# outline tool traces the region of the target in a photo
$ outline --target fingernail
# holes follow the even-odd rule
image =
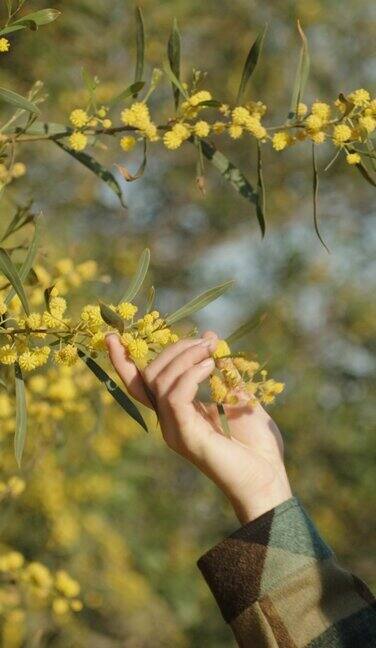
[[[118,338],[118,337],[117,333],[111,332],[109,332],[105,334],[105,339],[106,341],[112,339]]]
[[[201,367],[205,368],[210,366],[214,367],[215,365],[214,360],[211,358],[209,358],[204,360],[200,363],[200,367]]]
[[[207,347],[207,348],[211,346],[213,342],[213,340],[211,340],[203,339],[200,344],[201,346],[206,347]]]

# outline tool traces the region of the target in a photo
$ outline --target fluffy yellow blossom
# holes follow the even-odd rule
[[[56,296],[51,296],[49,303],[50,312],[52,316],[58,319],[62,319],[63,316],[67,308],[67,304],[66,300],[62,297]]]
[[[376,120],[371,116],[363,116],[359,118],[359,123],[361,127],[365,129],[367,133],[371,133],[375,130],[376,126]]]
[[[126,152],[131,151],[134,147],[136,143],[136,139],[132,136],[125,136],[121,138],[120,143],[121,148]]]
[[[105,334],[99,331],[95,333],[91,339],[90,344],[91,347],[96,350],[104,350],[108,347],[106,347],[105,338]]]
[[[69,274],[69,273],[73,272],[74,268],[74,265],[72,259],[68,258],[62,258],[57,261],[55,265],[56,269],[60,274],[65,275]]]
[[[20,162],[16,162],[13,166],[11,170],[11,174],[13,178],[18,178],[23,176],[26,172],[26,166],[24,163]]]
[[[218,135],[222,133],[226,130],[226,125],[225,123],[220,121],[216,121],[212,126],[212,129],[214,133]]]
[[[348,99],[356,106],[359,107],[363,107],[367,105],[370,100],[370,95],[368,91],[364,89],[358,89],[348,95]]]
[[[171,339],[171,332],[168,328],[164,328],[153,332],[149,337],[148,339],[150,343],[157,344],[164,346],[170,343]]]
[[[145,128],[143,132],[150,141],[154,142],[159,140],[158,130],[156,125],[155,124],[150,122]]]
[[[80,317],[81,321],[93,332],[94,332],[103,324],[103,320],[101,316],[100,309],[99,305],[86,305],[82,311]]]
[[[320,130],[322,126],[322,122],[321,118],[317,115],[311,114],[306,118],[305,123],[307,127],[310,131]]]
[[[107,110],[103,105],[97,112],[97,116],[102,119],[105,117],[106,117],[107,111]]]
[[[355,165],[361,162],[361,158],[359,154],[357,153],[350,153],[346,155],[346,160],[349,165]]]
[[[116,308],[116,309],[120,316],[124,319],[132,319],[137,312],[138,308],[133,304],[129,302],[121,302]]]
[[[275,401],[275,396],[279,394],[283,391],[284,387],[284,383],[274,381],[273,378],[265,381],[260,385],[261,397],[261,402],[265,404],[270,404]]]
[[[87,281],[93,279],[97,273],[98,269],[98,266],[95,260],[88,260],[78,265],[76,269],[81,278]]]
[[[210,131],[210,127],[208,123],[204,120],[200,120],[195,124],[194,129],[195,134],[199,137],[207,137]]]
[[[77,128],[81,128],[85,126],[89,120],[89,117],[86,111],[82,109],[76,109],[71,112],[71,113],[69,118],[71,123]]]
[[[63,615],[67,613],[69,611],[70,607],[68,602],[65,598],[61,597],[57,597],[53,599],[52,604],[52,608],[53,612],[57,615]]]
[[[31,313],[28,317],[27,315],[25,322],[27,327],[31,329],[32,330],[40,328],[42,318],[40,313]]]
[[[12,551],[0,556],[0,572],[11,572],[15,571],[19,569],[23,566],[24,562],[24,558],[20,552]]]
[[[172,131],[179,137],[184,141],[190,137],[191,133],[190,129],[188,124],[181,123],[177,123],[172,127]]]
[[[128,126],[131,126],[140,130],[147,128],[150,123],[150,116],[148,107],[145,103],[141,102],[134,102],[131,107],[123,110],[121,114],[121,118],[123,123]]]
[[[36,348],[32,350],[28,349],[21,353],[18,359],[19,364],[22,370],[27,371],[32,371],[38,367],[42,366],[47,362],[50,352],[50,347],[46,346],[44,347]]]
[[[196,106],[200,103],[206,101],[208,101],[212,99],[212,95],[209,91],[201,90],[191,96],[188,101],[192,106]]]
[[[35,375],[30,378],[28,382],[28,388],[33,392],[37,394],[42,394],[46,391],[47,387],[47,381],[46,376],[39,375]]]
[[[250,377],[259,370],[260,366],[258,362],[254,361],[241,357],[233,358],[233,363],[240,372],[247,373]]]
[[[59,570],[56,574],[55,579],[55,586],[57,590],[69,598],[76,598],[80,591],[80,586],[78,582],[71,578],[71,577],[67,572],[63,570]]]
[[[256,114],[248,117],[245,123],[245,128],[258,139],[262,139],[266,137],[267,133],[266,129],[261,125],[260,120],[260,115]]]
[[[217,403],[223,403],[226,398],[228,390],[221,376],[215,374],[210,377],[209,383],[210,382],[212,400]]]
[[[333,139],[335,143],[335,144],[340,145],[345,142],[349,140],[351,137],[351,131],[350,127],[345,124],[339,124],[334,127],[333,134]]]
[[[3,37],[1,38],[0,39],[0,53],[4,53],[9,51],[10,47],[10,43],[8,39]]]
[[[297,110],[297,114],[299,118],[303,118],[307,113],[308,111],[307,105],[301,102],[298,105]]]
[[[148,345],[147,345],[146,341],[140,338],[134,338],[131,336],[127,340],[125,345],[129,355],[132,359],[136,361],[141,360],[141,361],[145,359],[149,351]],[[123,343],[125,336],[122,336]]]
[[[319,144],[324,143],[324,142],[326,138],[326,133],[323,131],[318,131],[311,134],[311,139],[315,144]]]
[[[0,297],[0,316],[5,314],[7,310],[7,307],[1,294]]]
[[[240,106],[237,107],[232,110],[232,120],[234,124],[237,124],[242,126],[245,125],[250,116],[250,114],[248,110],[244,107]]]
[[[232,139],[238,139],[242,136],[243,132],[243,127],[239,125],[235,124],[231,124],[228,129],[229,134]]]
[[[88,140],[86,135],[80,132],[75,131],[69,138],[69,145],[71,149],[78,152],[83,150],[86,148]]]
[[[321,122],[327,122],[330,118],[330,112],[331,110],[330,105],[322,102],[313,102],[311,110],[312,114],[318,117],[323,121]]]
[[[290,134],[286,131],[280,131],[276,133],[275,133],[272,140],[273,148],[278,151],[282,150],[288,146],[291,141]]]
[[[0,348],[0,363],[4,364],[5,365],[10,365],[15,363],[17,359],[17,352],[15,348],[16,347],[12,347],[8,344],[5,345],[1,347]]]
[[[28,582],[35,587],[41,590],[40,594],[47,594],[52,586],[53,582],[52,577],[47,567],[38,562],[30,562],[25,571],[25,577]]]
[[[68,344],[61,349],[55,353],[55,361],[58,365],[73,366],[77,362],[78,358],[77,348],[73,344]]]
[[[82,610],[83,609],[83,605],[81,601],[78,599],[74,599],[70,602],[70,606],[73,611],[78,612]]]
[[[24,480],[17,476],[12,476],[8,481],[8,485],[10,492],[13,497],[17,497],[18,496],[24,492],[26,485]]]
[[[103,123],[103,127],[106,129],[107,129],[111,128],[112,124],[112,122],[111,120],[107,118],[108,119],[104,119],[102,123]]]
[[[217,359],[230,355],[231,351],[229,346],[225,340],[218,340],[216,348],[214,354],[213,352],[213,357]]]
[[[181,137],[180,137],[172,130],[166,132],[163,137],[163,142],[166,148],[172,150],[176,149],[180,147],[183,141]]]

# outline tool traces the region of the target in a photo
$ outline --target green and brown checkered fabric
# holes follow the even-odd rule
[[[198,565],[215,597],[226,621],[230,623],[238,643],[243,648],[376,648],[376,606],[374,597],[365,584],[338,565],[332,552],[321,538],[308,516],[296,498],[292,498],[254,521],[244,526],[200,558]]]

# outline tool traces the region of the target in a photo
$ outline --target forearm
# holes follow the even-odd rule
[[[199,560],[198,565],[214,594],[225,620],[230,623],[240,646],[298,648],[320,648],[324,647],[339,648],[354,646],[370,647],[376,645],[376,617],[374,597],[365,585],[337,564],[333,553],[321,538],[296,498],[292,498],[243,527],[212,549]]]

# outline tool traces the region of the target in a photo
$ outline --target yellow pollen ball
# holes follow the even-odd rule
[[[346,160],[349,165],[355,165],[361,162],[361,158],[359,154],[357,153],[351,153],[346,156]]]
[[[132,136],[125,136],[121,138],[120,143],[121,148],[126,152],[131,151],[134,147],[136,143],[136,139]]]
[[[9,51],[10,47],[10,43],[9,40],[3,37],[1,38],[0,39],[0,53],[4,53]]]
[[[70,120],[73,125],[77,128],[80,128],[86,125],[89,120],[89,117],[86,111],[82,109],[76,109],[71,112],[70,116]]]
[[[69,138],[69,144],[72,150],[77,151],[81,151],[85,149],[87,145],[88,140],[85,134],[78,132],[74,132]]]

